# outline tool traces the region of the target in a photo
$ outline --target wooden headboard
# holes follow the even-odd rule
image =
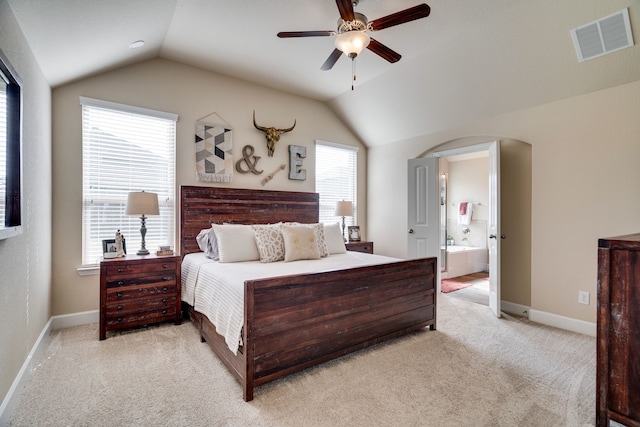
[[[195,238],[202,229],[209,228],[212,223],[263,224],[283,222],[317,223],[319,216],[319,195],[315,193],[241,189],[217,187],[181,186],[180,197],[180,256],[200,251]]]

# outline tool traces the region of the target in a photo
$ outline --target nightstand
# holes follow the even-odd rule
[[[373,254],[373,242],[363,241],[350,241],[345,243],[346,249],[349,251],[354,251]]]
[[[127,255],[121,258],[103,260],[100,265],[100,315],[99,340],[105,340],[107,331],[173,320],[177,326],[181,323],[181,298],[180,257],[176,255],[172,256],[164,256],[148,255],[144,256],[132,255]]]

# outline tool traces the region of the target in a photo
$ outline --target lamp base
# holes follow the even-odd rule
[[[140,249],[137,253],[137,255],[148,255],[150,254],[149,250],[145,249]]]

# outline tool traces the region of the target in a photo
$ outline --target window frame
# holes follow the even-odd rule
[[[179,117],[175,114],[85,97],[79,97],[82,108],[82,148],[83,152],[82,179],[82,269],[91,270],[99,264],[101,252],[102,240],[115,237],[116,230],[120,229],[129,242],[129,253],[135,254],[139,246],[140,236],[140,216],[129,216],[124,214],[129,191],[145,191],[158,192],[160,215],[146,217],[148,233],[145,239],[150,252],[154,251],[154,245],[163,244],[173,245],[176,237],[176,154],[177,138],[176,123]],[[119,126],[131,120],[132,125],[128,131],[143,130],[157,120],[165,121],[160,129],[169,131],[165,156],[166,181],[160,190],[149,186],[147,177],[140,171],[136,174],[131,166],[137,164],[144,169],[146,165],[139,162],[140,153],[147,151],[144,147],[144,142],[109,131],[105,123],[117,117],[122,114],[122,120],[117,122]],[[100,184],[103,188],[95,190],[89,186],[95,185],[96,176],[110,176],[101,169],[106,164],[113,163],[112,169],[106,169],[123,177],[123,184],[114,187],[113,183]],[[105,147],[112,148],[116,142],[128,149],[128,157],[122,157],[121,149],[118,153],[118,162],[113,162],[114,155],[101,151]],[[111,229],[107,227],[110,234],[105,234],[104,225],[95,225],[89,215],[98,215],[100,221],[117,221],[118,225]],[[159,227],[162,231],[159,237],[153,238],[151,233]],[[90,114],[105,114],[105,117],[97,118],[92,122]],[[104,127],[91,127],[97,122]],[[92,141],[95,146],[87,147]],[[87,162],[98,161],[94,165]],[[97,213],[94,206],[99,206]],[[86,150],[97,150],[91,153]]]
[[[6,153],[5,173],[3,178],[5,179],[5,192],[0,201],[5,209],[2,217],[3,221],[0,221],[0,240],[18,235],[23,232],[22,222],[23,186],[22,151],[22,134],[23,98],[22,81],[3,52],[0,49],[0,78],[6,86],[6,138],[4,147],[0,143],[0,150],[4,148]]]
[[[342,217],[331,215],[322,215],[322,210],[333,212],[337,201],[343,200],[352,201],[353,205],[353,215],[349,217],[345,217],[345,226],[353,226],[357,225],[358,206],[358,157],[359,147],[320,140],[315,140],[316,154],[316,178],[315,191],[320,195],[320,206],[319,221],[328,224],[338,222],[342,225]],[[318,164],[319,160],[318,147],[325,147],[331,149],[344,150],[345,154],[347,153],[352,156],[353,168],[350,174],[351,184],[347,183],[346,187],[353,186],[341,194],[325,194],[323,197],[323,193],[319,187],[319,181],[322,180],[322,171]]]

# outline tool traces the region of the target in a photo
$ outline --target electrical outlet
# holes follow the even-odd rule
[[[590,296],[589,292],[583,291],[579,291],[579,295],[578,302],[581,304],[589,305],[589,302]]]

